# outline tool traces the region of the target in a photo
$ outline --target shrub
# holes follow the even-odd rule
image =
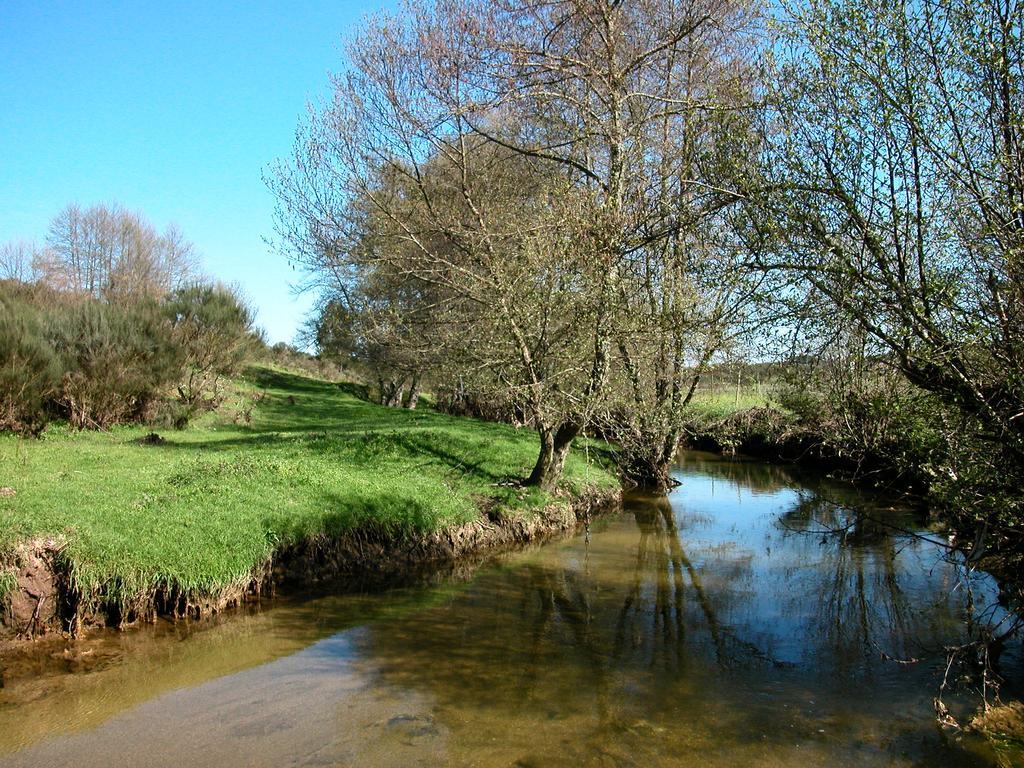
[[[900,373],[879,362],[853,365],[846,361],[827,361],[814,371],[796,370],[789,383],[780,390],[779,398],[783,407],[797,416],[802,426],[817,435],[827,453],[844,459],[864,471],[902,477],[913,484],[928,486],[933,465],[942,462],[947,451],[941,429],[942,408],[935,398],[910,384]]]
[[[166,429],[183,430],[188,426],[195,409],[175,398],[162,401],[154,408],[152,413],[148,415],[147,423],[152,427]]]
[[[72,426],[104,428],[116,423],[144,419],[153,404],[178,379],[181,369],[181,353],[171,338],[170,325],[163,311],[155,302],[147,301],[126,308],[89,299],[53,309],[49,316],[47,334],[53,347],[62,358],[65,371],[57,399]]]
[[[16,297],[4,287],[0,289],[0,390],[0,429],[11,430],[25,434],[36,434],[46,425],[46,401],[58,388],[61,377],[61,367],[58,357],[45,337],[36,311],[32,306]]]
[[[165,308],[171,322],[173,341],[180,348],[183,358],[183,369],[177,388],[180,401],[191,407],[202,404],[205,399],[215,406],[219,400],[221,377],[235,374],[255,350],[259,341],[253,329],[254,321],[253,313],[234,292],[221,286],[194,285],[174,291],[168,299]]]

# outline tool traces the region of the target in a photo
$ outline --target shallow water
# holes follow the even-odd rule
[[[963,641],[968,614],[976,621],[1000,616],[995,587],[984,575],[965,582],[935,544],[897,529],[923,531],[924,521],[836,484],[796,479],[787,469],[687,454],[676,473],[682,484],[668,499],[631,498],[624,514],[596,521],[589,533],[492,559],[476,569],[417,586],[283,600],[271,608],[194,629],[182,624],[92,638],[69,649],[49,645],[25,663],[8,665],[0,693],[0,766],[112,765],[283,766],[287,765],[666,766],[850,766],[1011,765],[1021,756],[937,728],[931,707],[946,661],[941,647]],[[1008,693],[1024,679],[1024,659],[1019,644],[1006,648],[1000,660]],[[960,714],[973,705],[969,698],[946,697]]]

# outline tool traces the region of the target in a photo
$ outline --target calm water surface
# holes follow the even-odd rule
[[[478,568],[418,586],[281,601],[276,607],[195,630],[181,625],[99,636],[68,648],[54,647],[6,667],[0,695],[0,766],[403,766],[430,765],[522,766],[975,766],[1020,764],[1021,753],[997,753],[978,740],[943,732],[933,722],[932,703],[945,662],[942,646],[963,641],[965,616],[999,615],[996,589],[983,575],[965,585],[935,545],[892,528],[922,529],[923,521],[838,485],[796,480],[787,469],[688,454],[676,472],[683,484],[667,499],[633,498],[624,514],[601,520],[586,534],[492,559]],[[1010,691],[1024,679],[1021,648],[1014,644],[999,659]]]

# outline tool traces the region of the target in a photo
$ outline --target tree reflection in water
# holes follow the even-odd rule
[[[548,734],[556,723],[584,731],[605,745],[608,734],[633,733],[640,723],[657,737],[649,748],[658,753],[658,741],[676,739],[672,724],[686,718],[690,746],[715,738],[723,722],[736,731],[733,739],[778,738],[781,744],[801,727],[814,734],[826,720],[833,731],[863,734],[912,726],[913,738],[937,748],[930,704],[943,662],[943,647],[963,640],[966,595],[956,590],[957,576],[935,545],[899,531],[920,525],[912,510],[869,508],[862,497],[848,506],[835,500],[841,488],[802,485],[781,468],[705,461],[680,467],[681,487],[669,497],[630,498],[627,514],[597,523],[592,534],[507,557],[442,608],[431,608],[366,634],[367,655],[383,662],[384,678],[391,685],[429,691],[442,709],[482,724],[489,717]],[[991,584],[975,591],[975,600],[992,604]],[[891,658],[924,660],[911,666],[892,663]]]
[[[962,680],[980,687],[977,691],[984,706],[998,697],[1000,656],[1021,626],[1021,618],[1009,612],[995,594],[990,576],[971,569],[963,557],[935,535],[919,531],[920,525],[907,510],[879,509],[861,501],[852,506],[820,494],[803,493],[798,503],[779,518],[779,526],[792,534],[816,537],[824,548],[832,548],[832,580],[823,586],[817,613],[821,634],[828,638],[838,658],[851,658],[858,653],[869,659],[872,649],[889,662],[916,663],[921,659],[946,658],[948,668],[941,685],[944,691],[949,681],[949,669]],[[918,556],[917,568],[927,568],[933,577],[930,590],[908,595],[901,584],[908,569],[900,564],[905,549]]]
[[[809,632],[821,639],[822,649],[838,660],[869,662],[881,654],[902,658],[920,655],[926,643],[935,639],[928,626],[921,626],[916,617],[927,614],[927,625],[939,618],[946,627],[956,621],[956,606],[948,603],[941,594],[930,596],[919,593],[914,598],[930,600],[928,605],[914,607],[901,585],[899,555],[906,548],[915,545],[914,538],[858,508],[845,507],[815,494],[803,493],[796,504],[779,518],[779,524],[785,531],[808,534],[820,539],[820,546],[828,555],[821,560],[830,567],[821,569],[820,587],[816,590],[816,610],[810,613],[814,626]]]
[[[633,581],[624,601],[616,628],[613,658],[622,658],[631,651],[653,665],[660,663],[666,670],[680,670],[686,665],[686,627],[707,630],[712,645],[716,664],[721,668],[732,667],[755,661],[768,662],[776,666],[785,665],[755,643],[738,636],[731,626],[720,621],[715,601],[726,596],[708,592],[703,585],[701,574],[686,553],[671,502],[667,497],[653,497],[642,500],[633,499],[633,514],[640,532]],[[732,566],[732,579],[739,579],[741,570],[749,567],[749,560],[737,559]],[[688,596],[694,609],[687,615]]]

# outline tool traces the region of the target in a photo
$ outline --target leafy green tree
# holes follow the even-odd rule
[[[890,362],[914,384],[942,401],[949,416],[945,428],[952,458],[963,435],[972,435],[971,446],[988,446],[969,459],[987,475],[1019,489],[1024,479],[1024,53],[1024,14],[1018,0],[922,3],[869,0],[808,0],[788,6],[780,28],[773,123],[777,127],[761,214],[765,231],[779,238],[779,247],[758,255],[763,268],[784,275],[789,286],[803,286],[808,297],[827,297],[831,310],[865,333],[870,355]],[[1002,509],[1010,525],[1024,515],[1019,503]],[[953,463],[941,470],[948,480],[966,477]]]
[[[205,403],[216,404],[220,399],[222,378],[237,373],[254,351],[259,339],[254,329],[254,313],[236,292],[219,285],[195,284],[172,291],[163,305],[170,320],[172,340],[182,355],[182,374],[177,386],[178,396],[181,402],[192,408]]]

